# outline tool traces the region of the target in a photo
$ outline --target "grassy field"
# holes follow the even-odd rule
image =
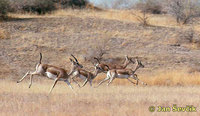
[[[200,40],[200,31],[199,20],[196,20],[186,25],[177,25],[174,18],[168,15],[148,15],[152,18],[148,22],[152,25],[147,27],[142,26],[132,14],[142,15],[136,11],[124,10],[107,10],[103,11],[83,10],[68,10],[60,10],[53,13],[42,16],[31,14],[9,14],[10,19],[0,23],[0,64],[1,68],[0,73],[0,115],[4,116],[13,115],[17,115],[22,116],[27,114],[33,116],[37,115],[45,116],[49,115],[74,116],[82,115],[87,116],[95,115],[100,116],[136,116],[140,115],[169,116],[173,115],[176,116],[200,115],[199,111],[200,95],[200,72]],[[58,66],[69,70],[70,66],[69,59],[71,52],[77,57],[86,70],[93,71],[93,65],[84,59],[95,56],[99,49],[105,49],[107,53],[103,58],[105,60],[110,59],[119,63],[123,63],[125,54],[131,57],[138,57],[146,67],[137,71],[138,76],[142,81],[146,82],[149,86],[137,86],[133,85],[126,80],[117,79],[108,87],[104,84],[98,88],[92,88],[88,85],[80,90],[74,83],[73,86],[77,94],[75,95],[67,86],[63,81],[58,83],[50,96],[48,96],[48,92],[53,82],[45,78],[39,78],[35,76],[32,88],[28,88],[29,78],[18,84],[15,82],[22,77],[28,70],[33,71],[39,59],[39,52],[43,52],[43,58],[41,62]],[[174,103],[183,108],[187,105],[192,105],[197,108],[197,112],[149,112],[149,106],[159,106],[172,107]],[[94,81],[94,85],[104,78],[105,74],[100,74]],[[134,68],[133,63],[127,68]],[[193,38],[189,38],[192,32]]]
[[[1,110],[0,115],[15,115],[19,116],[28,115],[32,116],[39,115],[43,116],[50,115],[73,116],[77,115],[88,116],[94,115],[101,116],[112,116],[110,115],[121,116],[150,115],[157,116],[162,115],[167,116],[171,115],[182,116],[186,116],[190,115],[195,116],[199,115],[199,103],[200,99],[199,97],[200,93],[199,91],[200,87],[198,86],[180,87],[182,86],[176,87],[152,86],[140,87],[132,86],[112,85],[108,87],[106,86],[101,86],[98,88],[92,88],[88,86],[81,89],[74,85],[77,94],[75,94],[69,89],[65,83],[59,82],[56,86],[51,95],[48,96],[48,92],[53,81],[47,81],[49,80],[41,81],[36,81],[30,89],[28,87],[28,83],[29,82],[25,81],[19,84],[5,80],[1,80],[0,85],[1,90],[0,93],[0,99],[1,103],[0,108]],[[180,107],[184,107],[187,105],[192,105],[197,107],[197,112],[156,112],[149,112],[148,107],[151,106],[155,106],[157,111],[157,106],[167,107],[171,107],[175,104]]]

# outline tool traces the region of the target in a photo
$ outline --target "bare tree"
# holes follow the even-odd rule
[[[199,17],[200,15],[200,4],[198,0],[168,0],[168,9],[167,7],[168,13],[169,13],[173,15],[175,17],[176,17],[177,24],[178,23],[187,24],[192,18]]]
[[[142,15],[137,14],[133,13],[131,14],[134,15],[137,20],[144,26],[146,26],[150,25],[149,22],[149,18],[151,17],[147,16],[147,14],[145,10],[144,12],[143,10]]]
[[[99,41],[98,40],[98,44],[94,44],[88,49],[87,47],[87,50],[85,54],[81,56],[83,57],[85,61],[93,62],[93,63],[97,61],[93,59],[95,58],[93,57],[99,58],[97,59],[102,60],[104,55],[108,53],[109,51],[108,44],[108,40],[110,39],[103,39]]]
[[[148,13],[147,8],[147,0],[142,0],[136,4],[136,9],[140,11],[141,13],[142,14],[137,14],[132,12],[132,13],[136,18],[142,25],[147,26],[149,25],[149,18],[151,17],[147,16],[147,11]]]

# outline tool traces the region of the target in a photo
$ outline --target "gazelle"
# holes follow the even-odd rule
[[[67,74],[68,71],[62,68],[61,68],[51,65],[41,63],[42,58],[42,54],[40,52],[40,58],[39,62],[36,66],[36,70],[33,72],[28,71],[18,82],[17,80],[17,83],[22,82],[26,76],[30,75],[30,79],[29,88],[31,87],[32,83],[33,75],[40,75],[48,77],[49,79],[53,79],[54,81],[54,82],[49,92],[49,95],[55,86],[58,80],[59,81],[63,81],[67,83],[69,87],[73,90],[73,88],[68,80],[70,75],[73,73]],[[70,57],[70,60],[72,64],[71,72],[77,68],[81,68],[83,67],[73,55],[71,55],[75,60],[74,62]]]
[[[125,69],[130,63],[134,63],[132,64],[136,63],[130,58],[126,55],[125,56],[125,60],[124,64],[121,65],[119,64],[103,63],[101,63],[98,58],[93,58],[96,59],[98,63],[96,65],[102,69],[102,72],[107,72],[108,70],[108,66],[109,68],[109,70],[114,69]]]
[[[80,68],[78,68],[74,71],[72,75],[73,75],[72,80],[80,87],[84,87],[87,83],[88,82],[89,82],[91,87],[92,85],[92,81],[98,74],[99,73],[100,73],[102,69],[99,67],[95,65],[95,69],[94,72],[90,72]],[[82,86],[81,86],[73,79],[76,77],[78,77],[85,80]]]
[[[99,83],[97,87],[99,86],[106,81],[109,80],[108,84],[106,85],[108,85],[116,78],[126,79],[130,81],[131,83],[136,84],[130,80],[129,78],[133,78],[133,79],[137,80],[136,86],[137,84],[138,86],[138,82],[140,81],[143,85],[147,85],[147,84],[139,80],[137,76],[135,73],[139,68],[144,68],[144,66],[141,62],[136,59],[136,63],[137,63],[135,67],[135,70],[129,69],[112,69],[107,72],[107,77]],[[108,66],[107,66],[108,68],[110,67]]]

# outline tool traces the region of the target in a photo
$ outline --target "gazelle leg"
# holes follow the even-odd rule
[[[108,73],[107,76],[107,78],[108,76],[110,80],[109,81],[107,85],[108,87],[110,83],[115,79],[116,75],[116,73],[110,74],[112,73]]]
[[[30,79],[29,88],[31,87],[32,83],[32,81],[33,75],[30,75]]]
[[[148,84],[142,81],[138,80],[141,84],[146,85]]]
[[[72,79],[79,87],[80,89],[80,87],[79,83],[75,80],[74,81],[74,76]],[[70,83],[70,82],[69,81],[69,83]]]
[[[107,85],[107,86],[111,85],[109,84],[115,79],[111,77]]]
[[[66,82],[69,87],[73,90],[73,88],[68,80],[63,81]]]
[[[30,74],[30,78],[29,89],[31,87],[33,78],[33,75],[36,75],[38,73],[34,72]]]
[[[139,81],[139,80],[138,78],[136,85],[138,85]]]
[[[97,87],[99,87],[101,84],[110,79],[110,77],[107,77],[99,83]]]
[[[92,86],[92,80],[89,81],[91,88]]]
[[[75,79],[68,78],[68,82],[71,83],[71,80],[75,81],[73,80]]]
[[[139,82],[144,85],[147,85],[147,83],[140,81],[138,77],[137,76],[133,76],[135,77],[131,77],[137,81],[136,85],[138,85]]]
[[[74,80],[75,77],[79,77],[79,73],[78,75],[74,75],[71,79],[79,86],[79,89],[81,87],[78,82]]]
[[[55,79],[54,83],[51,88],[49,92],[49,95],[51,93],[56,84],[58,80],[58,79],[59,78]]]
[[[67,83],[67,84],[75,94],[77,93],[73,90],[73,88],[68,80],[63,81]]]
[[[139,82],[139,79],[137,75],[135,74],[130,77],[137,81],[136,84],[137,86]]]
[[[28,71],[21,79],[16,82],[18,83],[24,80],[25,77],[30,74],[30,71]]]
[[[132,83],[135,84],[137,83],[135,83],[128,78],[126,79],[128,80]]]
[[[88,81],[88,79],[86,79],[81,87],[84,87]]]

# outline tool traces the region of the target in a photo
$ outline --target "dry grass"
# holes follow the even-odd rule
[[[86,10],[75,10],[70,9],[66,10],[59,10],[55,11],[51,14],[46,14],[42,16],[40,16],[33,14],[28,13],[24,14],[9,14],[10,17],[21,18],[37,18],[56,17],[70,16],[74,16],[84,18],[89,18],[87,17],[94,18],[99,18],[104,19],[117,20],[127,22],[132,22],[139,23],[139,21],[137,19],[135,15],[142,16],[143,15],[139,12],[134,10],[106,10],[102,11]],[[152,25],[159,26],[168,26],[166,27],[172,26],[176,26],[176,22],[171,16],[167,15],[157,16],[159,15],[152,15],[148,14],[148,15],[150,18],[150,22]]]
[[[140,23],[136,17],[138,16],[142,17],[143,15],[143,14],[137,11],[133,10],[106,10],[97,12],[92,10],[58,10],[59,11],[55,11],[54,13],[50,15],[45,15],[48,16],[64,16],[71,15],[80,17],[84,18],[83,17],[87,18],[88,17],[107,19],[113,20],[117,20],[125,22],[129,22]],[[147,15],[149,18],[149,23],[154,26],[172,27],[176,27],[181,26],[175,22],[177,21],[171,16],[169,15],[161,15],[147,14]],[[133,15],[134,14],[136,15]]]
[[[26,18],[24,19],[31,18],[48,18],[55,17],[59,18],[68,16],[72,16],[82,18],[95,18],[99,19],[116,20],[126,22],[131,22],[135,23],[140,24],[140,21],[135,17],[140,16],[144,15],[143,14],[137,11],[133,10],[109,10],[97,11],[89,9],[84,10],[68,9],[66,10],[57,10],[50,14],[46,14],[42,16],[41,16],[34,14],[29,13],[23,14],[12,14],[12,13],[8,15],[9,17],[18,18]],[[172,16],[168,15],[163,15],[147,14],[149,20],[148,23],[152,26],[162,27],[175,28],[189,28],[192,26],[188,25],[183,25],[177,24],[175,19]],[[200,32],[199,27],[199,25],[193,25],[194,30]],[[98,25],[99,24],[95,25],[98,26]],[[133,15],[134,14],[136,15]]]
[[[10,34],[6,31],[4,29],[0,28],[0,39],[9,39],[10,38]]]
[[[149,76],[148,75],[144,76],[144,79],[142,79],[150,85],[159,85],[174,86],[176,85],[181,86],[196,85],[200,85],[200,79],[199,77],[200,73],[198,72],[188,73],[188,70],[184,69],[180,70],[173,70],[169,69],[171,70],[160,70],[153,74]]]
[[[57,10],[50,14],[46,14],[42,16],[41,16],[34,14],[29,13],[23,14],[12,14],[12,13],[8,15],[9,17],[18,18],[39,18],[56,17],[60,17],[73,16],[83,18],[93,18],[115,20],[126,22],[129,22],[140,23],[136,17],[138,16],[142,16],[143,14],[135,10],[107,10],[97,11],[89,9],[82,10],[72,9],[69,9],[65,10]],[[181,25],[176,23],[176,21],[172,16],[163,14],[164,15],[148,14],[147,15],[149,18],[149,24],[153,26],[169,27],[178,28],[187,28],[191,26],[185,25]],[[193,25],[194,29],[197,31],[199,31],[199,26],[197,25]],[[133,15],[134,14],[136,15]]]
[[[184,107],[186,105],[192,105],[199,108],[199,102],[200,100],[198,96],[200,96],[199,87],[167,87],[149,86],[145,87],[127,86],[113,86],[108,87],[106,86],[102,86],[98,88],[91,88],[87,86],[81,89],[74,85],[77,95],[73,94],[73,92],[69,89],[65,83],[61,82],[58,83],[50,96],[49,97],[47,93],[53,81],[43,80],[45,81],[38,81],[34,82],[31,89],[28,88],[28,82],[26,81],[22,82],[19,84],[5,80],[1,80],[0,85],[0,103],[1,101],[0,110],[1,110],[0,115],[7,115],[5,116],[13,115],[13,111],[16,116],[19,115],[21,116],[29,114],[31,116],[39,115],[44,116],[50,115],[69,116],[76,116],[80,115],[85,116],[89,116],[93,115],[100,116],[109,116],[113,115],[118,116],[147,115],[152,115],[156,116],[161,114],[165,116],[172,115],[180,116],[193,115],[199,115],[199,112],[193,113],[189,113],[185,112],[181,113],[175,113],[171,112],[167,113],[159,113],[157,112],[151,113],[147,110],[149,106],[170,106],[170,107],[174,104]]]
[[[171,70],[173,69],[165,70],[160,70],[162,69],[152,72],[154,73],[147,72],[149,73],[142,72],[144,73],[138,73],[139,77],[140,80],[146,83],[150,86],[185,86],[200,85],[200,77],[199,79],[200,73],[198,72],[188,73],[188,69],[179,69]],[[129,80],[123,79],[115,79],[112,84],[115,85],[127,85],[131,86],[133,84],[128,81]],[[107,76],[104,74],[99,74],[95,80],[93,81],[96,83],[105,78]],[[107,83],[108,82],[103,83],[106,85]],[[135,80],[132,81],[136,82]]]

